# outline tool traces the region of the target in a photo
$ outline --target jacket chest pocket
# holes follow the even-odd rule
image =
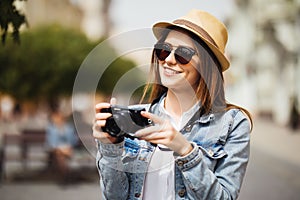
[[[194,129],[194,132],[191,132],[190,137],[191,140],[196,143],[198,147],[202,150],[204,157],[207,157],[209,160],[214,161],[222,158],[228,155],[227,154],[227,153],[224,149],[225,143],[226,145],[228,135],[229,127],[229,123],[219,124],[221,123],[214,122],[216,123],[197,124]]]
[[[204,142],[195,141],[199,148],[203,153],[203,159],[204,161],[213,172],[218,161],[219,160],[226,157],[227,156],[227,152],[224,149],[224,144],[223,144],[218,140],[219,141],[215,141],[203,143]]]

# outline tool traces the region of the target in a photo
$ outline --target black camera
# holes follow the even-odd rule
[[[150,125],[151,124],[151,120],[142,116],[140,111],[145,111],[145,109],[137,108],[130,108],[121,106],[117,106],[115,105],[108,108],[104,108],[99,112],[106,113],[110,113],[113,115],[107,119],[105,126],[101,128],[105,132],[109,133],[111,136],[120,138],[124,137],[128,137],[132,139],[134,138],[134,133],[139,130]]]

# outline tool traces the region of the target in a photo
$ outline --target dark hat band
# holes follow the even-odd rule
[[[183,25],[184,25],[195,31],[199,33],[206,39],[218,48],[218,46],[213,39],[204,29],[197,25],[187,20],[181,19],[180,19],[173,21],[174,24]]]

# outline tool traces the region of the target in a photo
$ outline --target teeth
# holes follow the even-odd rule
[[[172,74],[179,74],[180,72],[174,70],[169,68],[164,68],[166,73],[174,75]]]

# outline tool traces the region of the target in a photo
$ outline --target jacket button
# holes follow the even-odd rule
[[[179,167],[183,166],[184,162],[183,161],[179,161],[177,162],[178,166],[181,166]]]
[[[211,149],[209,149],[208,152],[209,155],[212,156],[214,155],[214,151]]]
[[[190,126],[189,124],[185,129],[186,132],[190,132],[192,128],[191,124]]]
[[[180,197],[184,197],[184,196],[186,192],[186,190],[185,189],[181,189],[178,193],[178,194]]]
[[[138,198],[142,195],[139,193],[135,193],[135,197]]]

